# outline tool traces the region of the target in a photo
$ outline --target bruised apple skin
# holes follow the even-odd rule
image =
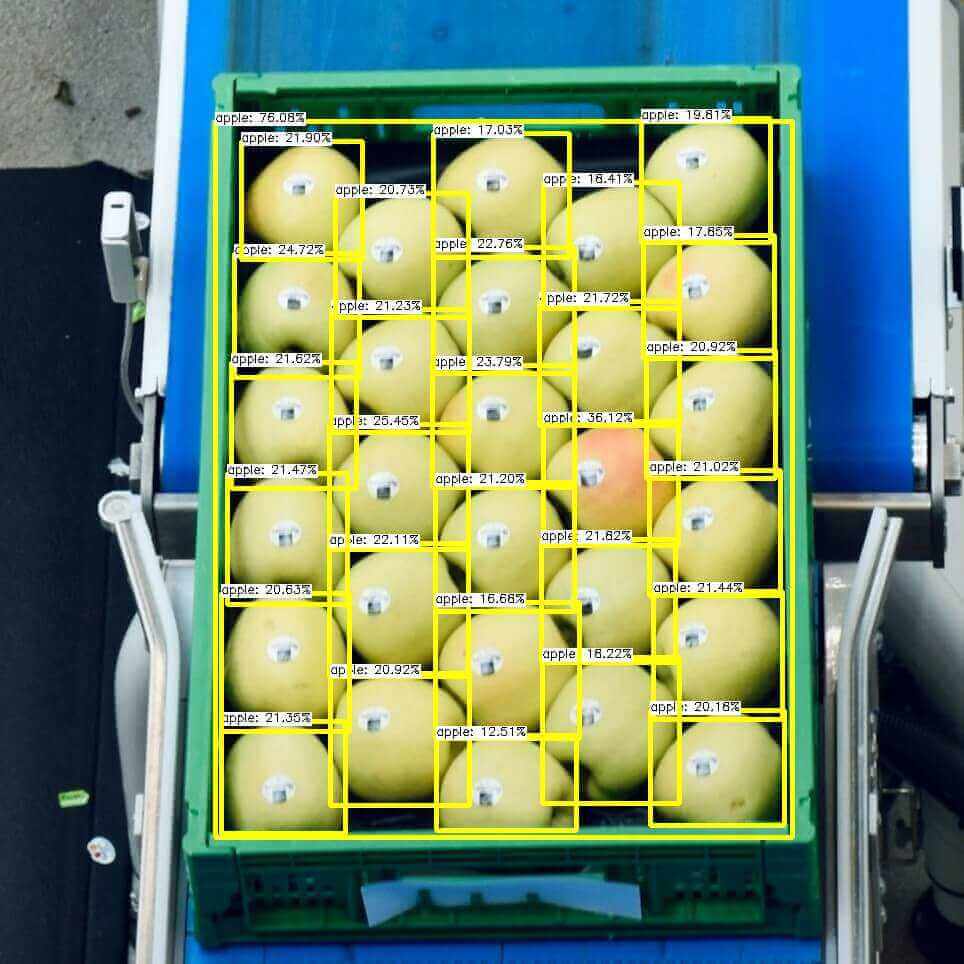
[[[423,198],[394,198],[370,204],[344,230],[339,243],[340,250],[344,253],[360,251],[363,289],[373,299],[420,299],[426,306],[433,303],[433,294],[440,294],[460,270],[459,261],[436,261],[436,278],[437,292],[433,293],[431,286],[431,202]],[[463,238],[462,227],[448,209],[438,203],[436,207],[435,237]],[[345,261],[341,267],[350,279],[356,278],[356,262]],[[364,250],[361,251],[361,219],[364,218]]]
[[[777,536],[777,508],[754,487],[743,481],[699,481],[684,487],[680,497],[679,514],[681,529],[679,533],[678,564],[680,578],[686,581],[742,581],[747,588],[759,588],[776,560]],[[677,502],[675,498],[665,506],[654,525],[654,537],[672,539],[676,532]],[[660,546],[655,549],[668,565],[672,565],[672,549]]]
[[[329,381],[317,379],[317,370],[293,368],[270,368],[263,370],[262,375],[286,376],[282,379],[267,378],[247,381],[237,406],[235,417],[235,451],[238,462],[263,464],[286,463],[317,463],[322,471],[327,467],[326,445],[330,418],[347,414],[347,408],[338,390],[332,391],[329,405]],[[341,464],[351,451],[353,442],[349,436],[332,435],[332,469]]]
[[[541,236],[540,210],[543,175],[547,173],[562,173],[562,166],[533,137],[515,139],[493,139],[479,142],[460,153],[444,170],[438,180],[439,200],[464,223],[466,219],[466,201],[463,193],[447,195],[447,191],[468,192],[471,208],[471,234],[476,237],[523,237],[528,244],[538,243]],[[560,187],[546,187],[546,227],[565,202],[565,189]]]
[[[245,205],[245,225],[259,238],[267,242],[298,242],[323,243],[330,248],[333,242],[333,207],[338,204],[339,223],[343,226],[353,219],[358,211],[358,200],[335,200],[334,189],[337,184],[356,184],[360,181],[358,168],[350,159],[336,150],[311,147],[293,147],[284,151],[271,161],[255,179],[247,190]]]
[[[475,723],[497,725],[525,725],[532,731],[540,730],[540,677],[541,669],[539,631],[542,620],[543,647],[564,648],[564,640],[550,618],[533,613],[513,614],[481,614],[473,616],[469,626],[464,622],[451,634],[440,655],[439,669],[443,671],[464,671],[467,665],[472,676],[472,718]],[[572,665],[545,666],[546,707],[575,669]],[[443,680],[443,685],[463,704],[467,706],[467,689],[464,680]],[[470,649],[468,663],[465,658],[467,645]]]
[[[693,364],[667,386],[657,400],[652,412],[653,420],[671,420],[681,415],[680,448],[682,460],[738,460],[743,468],[767,467],[773,463],[772,443],[773,382],[769,374],[753,361],[705,361]],[[658,450],[667,458],[674,458],[678,431],[673,428],[652,428],[651,437]]]
[[[650,701],[671,699],[669,691],[643,668],[635,665],[590,665],[582,669],[582,702],[577,701],[577,677],[571,677],[559,692],[552,704],[547,721],[551,733],[575,732],[581,716],[582,735],[579,745],[580,770],[590,775],[600,795],[624,800],[647,780],[649,760],[648,739]],[[653,764],[655,768],[672,740],[671,727],[653,726]],[[573,760],[573,743],[560,741],[548,744],[549,751],[563,762]]]
[[[590,548],[577,554],[575,568],[570,561],[559,571],[547,588],[546,597],[554,599],[572,599],[573,568],[576,574],[576,595],[581,609],[583,645],[591,647],[632,647],[635,653],[646,655],[650,652],[653,612],[658,627],[670,613],[672,602],[663,596],[651,597],[647,592],[647,549],[630,549]],[[658,556],[651,555],[652,582],[670,581],[670,572]],[[575,628],[577,618],[575,614],[560,614],[559,619]]]
[[[569,287],[548,270],[544,272],[538,260],[473,262],[469,271],[458,274],[445,290],[440,300],[440,306],[450,309],[458,309],[458,316],[441,318],[463,354],[468,352],[467,314],[472,336],[471,354],[476,355],[522,356],[524,363],[535,363],[539,349],[544,350],[556,334],[571,319],[570,311],[542,310],[542,341],[540,346],[538,333],[540,291],[559,292],[569,291]]]
[[[225,695],[231,707],[239,711],[270,712],[310,712],[314,718],[326,718],[329,710],[329,685],[332,692],[332,705],[336,704],[345,688],[344,680],[330,678],[329,666],[346,662],[346,647],[341,630],[336,622],[330,621],[331,661],[327,659],[329,622],[325,609],[307,607],[257,606],[243,608],[229,635],[225,656]]]
[[[230,528],[231,569],[234,582],[255,583],[309,583],[319,592],[327,588],[328,569],[326,560],[328,539],[325,492],[319,487],[312,485],[318,491],[288,491],[275,487],[269,482],[261,482],[242,496],[233,515]],[[342,553],[331,553],[331,581],[334,586],[342,576],[344,564]],[[332,505],[332,534],[344,533],[341,513]]]
[[[433,793],[435,732],[433,722],[433,700],[437,700],[439,726],[454,726],[464,723],[464,715],[455,700],[441,688],[433,695],[433,684],[426,680],[371,679],[352,683],[349,706],[349,692],[344,694],[338,706],[337,719],[350,719],[350,734],[346,737],[332,737],[335,763],[343,770],[344,744],[348,743],[348,764],[346,776],[352,795],[364,800],[386,802],[406,802],[432,798]],[[455,742],[439,740],[438,747],[440,777],[444,776],[454,754]]]
[[[241,736],[229,749],[225,762],[225,812],[228,824],[233,830],[336,830],[343,826],[343,811],[337,807],[329,807],[329,790],[335,804],[341,801],[341,778],[337,770],[332,771],[333,782],[329,789],[329,758],[324,744],[315,735],[304,733],[250,733]]]
[[[647,300],[654,301],[681,299],[681,324],[683,338],[690,340],[736,340],[739,346],[752,346],[768,342],[771,328],[772,279],[770,269],[750,246],[738,245],[719,246],[699,245],[683,249],[678,268],[676,258],[671,258],[654,277],[647,292]],[[676,336],[677,314],[674,309],[648,308],[647,320]]]
[[[418,415],[423,422],[439,414],[464,383],[464,378],[457,376],[435,378],[435,412],[430,411],[430,380],[434,363],[431,354],[430,330],[423,319],[385,319],[364,330],[361,341],[360,378],[357,383],[359,400],[378,414],[395,414]],[[435,355],[457,355],[456,347],[443,325],[435,324]],[[358,358],[359,342],[355,339],[343,350],[342,361],[353,361]],[[336,382],[350,404],[354,387],[353,380],[341,379]]]
[[[325,359],[337,358],[355,335],[355,321],[347,317],[335,318],[333,322],[334,339],[329,339],[329,308],[332,302],[353,297],[346,278],[330,264],[279,261],[260,264],[244,285],[239,299],[238,332],[240,350],[251,352],[273,352],[296,351],[321,353]]]
[[[540,794],[540,747],[532,742],[497,742],[481,741],[466,747],[452,762],[441,785],[441,800],[443,804],[468,803],[467,807],[443,806],[440,812],[441,826],[457,828],[535,828],[555,825],[572,826],[572,809],[540,803],[542,799],[553,801],[568,801],[574,798],[572,778],[559,762],[547,753],[545,759],[545,786]],[[468,760],[471,755],[472,783],[468,784]]]
[[[352,532],[369,533],[416,533],[426,540],[433,538],[433,508],[431,480],[431,441],[425,436],[394,436],[384,435],[367,435],[358,447],[357,487],[350,492],[350,526]],[[438,523],[443,526],[462,497],[461,491],[453,488],[439,488],[438,493]],[[437,472],[452,473],[457,471],[456,465],[443,449],[435,447],[435,468]],[[335,504],[343,516],[346,510],[345,492],[336,490],[333,494]],[[354,479],[354,456],[350,456],[340,468]]]
[[[725,722],[701,721],[685,730],[680,741],[672,745],[662,758],[654,777],[654,800],[667,801],[681,799],[681,806],[659,806],[658,811],[663,820],[707,823],[735,823],[779,820],[781,769],[781,749],[766,728],[759,723],[741,721]],[[677,784],[678,755],[682,761],[682,787]]]
[[[530,600],[538,598],[542,587],[539,582],[540,520],[541,494],[536,491],[489,490],[471,495],[471,531],[467,532],[467,503],[459,506],[445,525],[441,537],[444,542],[471,542],[472,589],[483,592],[525,593]],[[567,554],[565,549],[543,549],[544,584],[548,582],[564,564]],[[546,503],[546,529],[560,529],[563,524],[551,503]],[[445,550],[446,557],[456,566],[465,566],[465,553],[460,550]]]
[[[569,404],[547,380],[542,380],[540,404],[538,377],[495,375],[472,378],[471,386],[472,404],[468,409],[468,388],[463,388],[452,399],[440,417],[443,422],[467,421],[470,425],[472,472],[524,472],[529,479],[538,479],[541,473],[540,430],[543,412],[561,412],[570,410]],[[440,436],[439,442],[462,468],[466,468],[466,440],[464,435]],[[555,431],[546,433],[547,459],[564,443],[565,432]]]
[[[582,313],[576,321],[576,386],[579,411],[631,411],[636,419],[644,418],[644,352],[646,342],[669,340],[665,331],[648,323],[644,330],[639,313],[630,311],[598,311]],[[563,328],[550,344],[544,356],[545,363],[569,365],[573,356],[573,333],[571,324]],[[650,360],[649,365],[649,392],[650,406],[676,374],[676,363]],[[573,381],[569,376],[548,376],[548,380],[566,399],[571,400]]]
[[[573,202],[571,210],[571,239],[578,261],[576,291],[629,291],[632,298],[640,297],[641,289],[641,250],[638,188],[607,188],[588,194]],[[667,226],[675,223],[669,212],[650,190],[644,195],[644,225]],[[649,244],[646,248],[646,284],[673,254],[673,245]],[[552,246],[565,246],[567,238],[567,211],[563,208],[550,225],[548,240]],[[566,282],[572,284],[572,260],[562,259],[556,262],[556,268]]]
[[[678,653],[681,666],[665,665],[657,668],[657,674],[675,693],[677,672],[681,681],[683,698],[687,700],[739,700],[744,707],[763,707],[777,686],[780,660],[780,639],[779,622],[773,610],[762,600],[751,598],[690,599],[679,605],[675,641],[672,615],[668,615],[657,630],[656,652],[663,657]]]
[[[747,230],[756,220],[766,203],[767,185],[767,164],[765,154],[753,137],[741,125],[711,124],[685,127],[671,135],[656,148],[645,167],[646,180],[681,181],[683,225],[734,225],[737,231]],[[669,211],[675,211],[677,191],[673,184],[652,185],[650,190]]]
[[[432,553],[384,553],[374,552],[362,557],[353,564],[337,588],[345,592],[350,582],[350,604],[353,608],[351,633],[354,656],[372,663],[418,663],[430,667],[433,656],[433,573],[434,563]],[[437,617],[440,647],[462,621],[461,616],[439,613]],[[437,565],[438,593],[454,593],[458,591],[443,561]],[[335,607],[334,612],[343,629],[347,631],[347,613],[345,607]]]
[[[578,529],[630,529],[634,535],[647,535],[646,496],[646,479],[649,475],[648,462],[644,462],[644,433],[637,429],[590,429],[577,437]],[[571,479],[572,442],[568,441],[560,448],[549,463],[548,475],[551,480]],[[676,489],[671,482],[652,482],[652,518],[656,519]],[[566,490],[554,490],[553,494],[560,500],[568,511],[572,512],[572,494]],[[659,454],[651,445],[648,460],[660,460]]]

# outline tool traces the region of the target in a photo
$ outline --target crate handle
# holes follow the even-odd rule
[[[427,907],[438,909],[452,909],[490,905],[516,905],[536,903],[636,920],[642,920],[640,888],[637,884],[608,881],[601,875],[581,874],[547,874],[518,876],[503,875],[452,877],[408,877],[362,885],[361,893],[369,926],[374,927],[386,921],[411,912],[417,913]]]

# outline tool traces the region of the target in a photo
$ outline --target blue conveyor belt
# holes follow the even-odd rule
[[[803,70],[806,267],[809,334],[809,415],[814,488],[818,490],[905,491],[912,487],[910,398],[912,382],[907,141],[907,4],[901,0],[869,2],[714,0],[620,0],[602,4],[589,0],[492,0],[484,5],[455,0],[337,0],[321,6],[312,0],[207,0],[191,4],[188,45],[162,489],[193,492],[197,487],[206,239],[206,208],[212,76],[220,70],[310,70],[582,65],[798,62]]]
[[[599,3],[588,0],[493,0],[485,5],[449,0],[353,0],[346,2],[207,0],[193,3],[189,26],[162,487],[169,491],[194,491],[197,486],[206,248],[208,157],[212,106],[211,77],[221,70],[388,69],[392,68],[796,62],[803,67],[803,161],[805,169],[811,445],[814,487],[826,490],[905,490],[911,487],[910,443],[911,347],[907,174],[906,5],[857,3],[682,0]],[[560,964],[567,962],[819,962],[819,942],[763,939],[460,944],[258,945],[206,952],[188,938],[187,964],[322,964],[326,962]]]
[[[206,951],[190,938],[186,949],[185,964],[819,964],[821,956],[820,942],[811,940],[726,938],[716,939],[515,942],[493,943],[333,944],[282,944],[245,946]]]

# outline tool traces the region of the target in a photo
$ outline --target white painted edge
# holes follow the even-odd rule
[[[944,159],[947,133],[944,122],[945,88],[942,29],[944,0],[911,0],[907,5],[908,41],[908,95],[910,239],[914,391],[915,397],[922,398],[945,387],[945,329],[944,250],[948,229],[949,198]],[[956,139],[960,133],[955,130],[950,135]]]
[[[161,46],[151,217],[150,260],[140,390],[142,394],[166,394],[170,332],[172,284],[178,191],[187,34],[188,0],[165,0],[161,6],[160,42]]]

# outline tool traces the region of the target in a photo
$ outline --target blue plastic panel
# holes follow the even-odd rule
[[[185,964],[598,964],[717,964],[819,964],[821,957],[820,941],[777,939],[690,939],[667,941],[572,941],[491,943],[328,945],[263,945],[206,951],[190,937],[186,947]]]
[[[644,46],[649,7],[662,5],[620,1],[600,3],[590,0],[487,0],[483,3],[454,0],[356,0],[319,4],[313,0],[240,0],[235,4],[233,69],[257,71],[296,70],[370,70],[430,68],[621,65],[648,62],[649,56]]]
[[[913,373],[910,266],[907,22],[909,5],[904,0],[879,3],[831,3],[824,1],[799,4],[804,12],[803,28],[785,39],[788,52],[803,65],[803,138],[807,295],[809,323],[808,390],[814,489],[825,491],[907,491],[913,488],[911,453]]]

